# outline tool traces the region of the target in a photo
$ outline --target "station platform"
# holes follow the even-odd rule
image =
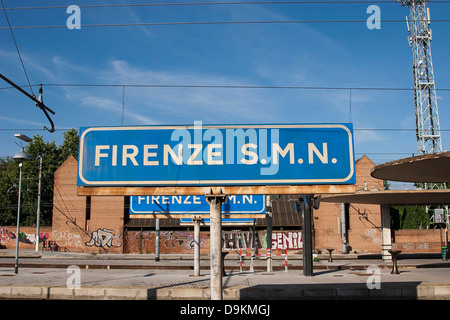
[[[22,250],[19,256],[19,274],[14,273],[14,253],[9,250],[0,250],[0,299],[73,300],[127,300],[210,300],[210,280],[209,259],[207,255],[201,255],[200,276],[193,276],[193,255],[160,255],[160,260],[156,262],[154,254],[93,254],[54,252],[35,252]],[[333,261],[329,263],[327,254],[317,256],[319,260],[313,263],[313,276],[303,276],[301,255],[288,255],[287,264],[284,257],[274,257],[271,272],[267,272],[267,262],[265,257],[255,257],[252,262],[248,256],[242,262],[237,255],[226,255],[224,263],[226,275],[223,276],[223,300],[256,300],[265,301],[288,300],[378,300],[392,299],[399,300],[450,300],[450,261],[444,261],[437,255],[400,255],[397,263],[399,274],[392,274],[393,262],[383,261],[376,255],[333,255]]]

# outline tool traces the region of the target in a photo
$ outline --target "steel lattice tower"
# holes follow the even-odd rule
[[[414,100],[415,108],[417,150],[419,155],[442,152],[442,148],[438,108],[436,96],[435,83],[431,52],[432,33],[429,27],[430,23],[430,15],[429,10],[426,6],[429,0],[399,0],[402,6],[407,6],[410,10],[409,20],[407,17],[407,22],[409,34],[409,43],[413,53]],[[423,183],[423,189],[445,189],[446,185],[443,183]],[[446,223],[449,224],[448,207],[444,206],[446,213]]]
[[[430,21],[429,11],[426,5],[429,0],[401,0],[401,5],[409,7],[410,11],[409,19],[407,19],[409,34],[409,41],[413,54],[414,97],[415,107],[416,126],[417,150],[419,155],[440,152],[442,151],[440,128],[437,102],[436,98],[435,83],[431,52],[431,47],[432,33],[429,27]]]

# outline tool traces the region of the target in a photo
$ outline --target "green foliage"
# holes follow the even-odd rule
[[[390,211],[391,213],[391,221],[393,229],[424,229],[428,228],[429,224],[429,215],[426,211],[425,207],[416,205],[417,206],[392,206]]]
[[[60,161],[64,162],[70,155],[74,156],[75,159],[78,159],[78,153],[79,139],[77,131],[74,129],[70,129],[63,134],[64,138],[64,142],[63,143],[60,147]]]
[[[62,146],[57,146],[54,141],[46,143],[41,135],[35,135],[32,142],[28,143],[25,148],[25,152],[30,156],[31,160],[23,163],[22,179],[21,220],[20,225],[31,226],[36,224],[40,159],[42,157],[41,200],[40,226],[51,225],[52,220],[53,202],[53,192],[54,172],[67,158],[71,153],[76,159],[78,156],[78,135],[76,129],[71,129],[64,133],[64,140]],[[19,168],[17,163],[10,157],[0,159],[0,225],[16,225],[17,209],[19,177]]]

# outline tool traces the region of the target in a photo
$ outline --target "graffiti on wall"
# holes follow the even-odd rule
[[[19,234],[19,238],[18,239],[20,243],[31,244],[36,244],[36,242],[41,243],[45,241],[49,238],[49,234],[47,233],[44,234],[42,233],[39,234],[39,238],[35,235],[37,234],[20,232]],[[6,228],[0,227],[0,244],[4,244],[10,240],[16,240],[16,232],[8,231]]]
[[[253,242],[257,249],[263,249],[267,248],[267,236],[265,231],[259,231],[254,233],[251,231],[223,231],[223,250],[246,250],[252,248]],[[160,249],[162,253],[168,252],[189,253],[194,249],[194,232],[185,231],[160,231]],[[130,252],[149,253],[154,252],[155,248],[156,236],[155,231],[127,231],[124,236],[126,245],[125,252]],[[272,249],[275,250],[285,249],[294,250],[302,248],[302,237],[300,231],[274,231],[272,234]],[[201,233],[200,238],[200,247],[204,248],[206,242],[209,235],[205,233]]]
[[[224,249],[227,250],[251,249],[253,244],[258,249],[263,249],[267,248],[267,235],[265,231],[264,232],[240,231],[223,231]],[[299,231],[274,231],[272,234],[272,250],[283,249],[295,250],[302,248],[302,233]],[[253,241],[253,234],[255,238]]]
[[[82,245],[81,237],[78,233],[74,233],[70,231],[66,230],[62,231],[58,231],[54,230],[53,232],[52,230],[52,240],[55,241],[58,246],[63,247],[81,247]]]
[[[253,243],[256,248],[262,248],[263,245],[260,240],[259,233],[255,232],[255,239],[253,240],[253,231],[225,231],[223,234],[224,243],[223,241],[223,249],[228,250],[235,250],[252,248]],[[265,247],[265,241],[264,244]]]
[[[8,240],[9,242],[8,232],[5,228],[0,227],[0,244],[5,244]]]
[[[272,235],[272,248],[273,250],[280,249],[287,249],[291,250],[300,249],[302,248],[302,233],[299,231],[289,231],[285,232],[273,232]]]
[[[161,252],[181,252],[185,251],[190,252],[194,247],[194,232],[172,231],[160,231],[160,248]],[[155,231],[129,231],[124,234],[126,248],[123,250],[126,252],[134,252],[145,253],[154,252],[155,249],[156,235]],[[202,233],[200,236],[200,248],[204,248],[206,239]]]
[[[161,241],[162,245],[168,248],[184,247],[189,249],[193,249],[194,247],[194,237],[192,233],[186,232],[169,231],[165,232],[160,232]],[[203,247],[204,239],[200,239],[200,247]]]
[[[263,249],[267,248],[267,234],[264,232],[241,231],[223,231],[224,245],[224,249],[227,250],[251,249],[253,245],[258,249]],[[272,232],[272,250],[285,249],[293,250],[302,248],[302,237],[300,231],[283,231],[279,232]],[[253,240],[253,233],[255,238]]]
[[[91,237],[89,241],[85,243],[86,246],[91,247],[95,246],[104,248],[105,247],[120,247],[122,244],[119,240],[121,236],[121,232],[119,232],[116,236],[114,230],[110,230],[105,228],[101,229],[100,228],[91,233]]]
[[[381,237],[379,231],[378,233],[376,229],[366,229],[364,234],[361,233],[360,236],[362,241],[368,242],[381,243]]]

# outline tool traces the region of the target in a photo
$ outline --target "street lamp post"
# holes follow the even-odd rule
[[[36,228],[36,238],[35,242],[36,248],[36,252],[40,251],[39,250],[39,246],[40,222],[40,209],[41,197],[42,171],[42,159],[43,161],[42,155],[40,158],[38,187],[38,198],[37,209]]]
[[[23,162],[31,159],[28,154],[24,152],[23,145],[20,152],[13,156],[13,159],[19,162],[19,179],[18,202],[17,219],[16,242],[15,265],[14,271],[17,275],[18,271],[18,265],[19,247],[20,225],[21,198],[22,171]],[[14,136],[23,141],[28,142],[32,141],[32,139],[24,135],[18,134]]]

